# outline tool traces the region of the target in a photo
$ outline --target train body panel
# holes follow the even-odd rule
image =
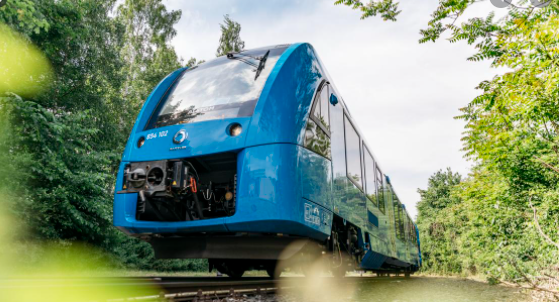
[[[389,180],[381,171],[362,135],[311,45],[305,43],[262,48],[218,58],[191,69],[180,69],[166,77],[154,90],[145,103],[135,124],[124,152],[117,179],[114,207],[114,224],[128,234],[150,240],[158,255],[210,258],[223,255],[221,241],[233,246],[246,243],[247,250],[254,245],[251,236],[274,241],[270,246],[291,242],[283,237],[306,239],[328,245],[341,228],[352,232],[351,252],[363,270],[415,270],[420,266],[419,243],[417,229],[394,192]],[[188,237],[200,247],[198,252],[168,253],[172,248],[188,250]],[[278,251],[262,256],[242,250],[233,257],[275,257]],[[184,239],[184,243],[171,243],[179,237]]]
[[[138,138],[137,132],[142,131],[145,125],[151,116],[151,112],[153,112],[170,88],[186,69],[187,68],[182,68],[170,74],[159,83],[148,97],[141,110],[136,120],[124,151],[122,161],[124,162],[130,160],[131,153]]]

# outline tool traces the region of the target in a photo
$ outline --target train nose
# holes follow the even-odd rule
[[[136,133],[135,141],[144,140],[142,145],[137,144],[129,153],[126,159],[128,161],[149,161],[165,159],[184,158],[188,157],[206,155],[224,152],[229,152],[241,150],[245,147],[245,141],[249,128],[250,117],[243,117],[241,118],[235,118],[218,120],[214,120],[189,124],[182,124],[152,129]]]

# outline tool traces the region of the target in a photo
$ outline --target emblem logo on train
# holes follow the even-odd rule
[[[179,144],[183,142],[183,141],[187,139],[188,135],[188,133],[183,129],[182,129],[178,131],[173,138],[173,142],[176,144]]]

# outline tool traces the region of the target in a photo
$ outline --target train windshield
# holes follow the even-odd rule
[[[162,127],[170,125],[190,123],[220,119],[251,116],[264,85],[272,69],[287,46],[275,46],[251,50],[220,57],[184,72],[174,85],[160,106],[148,125],[147,129]]]

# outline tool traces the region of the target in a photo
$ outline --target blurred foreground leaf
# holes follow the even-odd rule
[[[47,59],[38,48],[18,33],[12,30],[6,24],[0,24],[0,97],[10,92],[25,97],[32,97],[40,93],[46,89],[52,81],[53,73],[52,67]]]

